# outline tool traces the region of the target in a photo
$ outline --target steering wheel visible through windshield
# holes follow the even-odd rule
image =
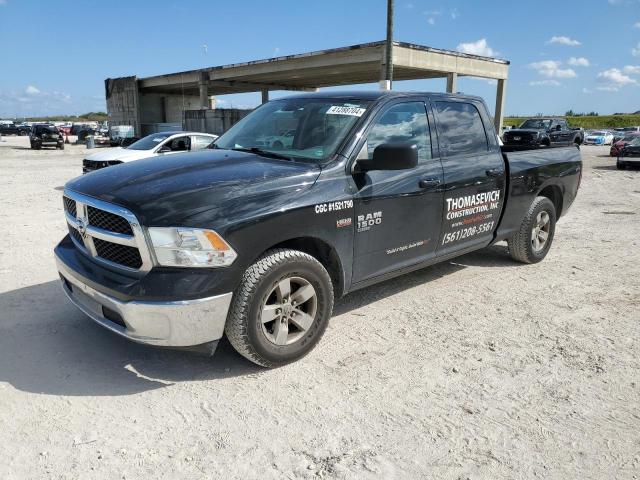
[[[315,98],[277,99],[258,108],[231,128],[215,142],[215,148],[253,151],[259,154],[266,153],[286,158],[325,161],[335,152],[354,125],[365,112],[370,102],[358,100],[351,102],[339,100]]]

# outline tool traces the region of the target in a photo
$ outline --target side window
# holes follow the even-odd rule
[[[191,150],[194,151],[206,149],[214,140],[215,138],[201,135],[195,135],[193,139]]]
[[[378,145],[386,143],[409,143],[416,144],[418,148],[418,156],[421,161],[431,158],[431,147],[429,126],[424,102],[407,102],[392,106],[377,119],[368,134],[365,146],[369,158],[372,158],[374,150]]]
[[[188,151],[190,148],[190,139],[187,135],[183,137],[179,137],[169,142],[169,146],[172,151]]]
[[[457,102],[436,102],[436,119],[438,126],[439,141],[441,148],[441,153],[443,157],[468,154],[482,154],[488,152],[488,143],[485,129],[478,110],[475,106],[469,103]]]

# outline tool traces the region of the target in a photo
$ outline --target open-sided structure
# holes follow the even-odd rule
[[[374,83],[384,77],[386,43],[381,41],[339,48],[167,74],[143,78],[127,77],[106,80],[107,107],[111,124],[132,124],[139,134],[143,124],[181,123],[184,110],[211,109],[211,96],[247,92],[262,92],[263,102],[268,100],[270,90],[314,91],[321,87]],[[499,129],[502,125],[506,83],[508,76],[509,61],[394,41],[392,51],[394,80],[407,80],[437,78],[447,78],[447,92],[456,92],[458,76],[471,76],[497,80],[497,89],[495,111],[495,125]]]

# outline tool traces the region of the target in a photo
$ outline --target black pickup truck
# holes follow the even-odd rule
[[[530,118],[523,122],[518,128],[505,131],[502,137],[505,151],[523,150],[545,147],[570,146],[578,146],[582,144],[584,140],[584,131],[579,128],[574,128],[570,127],[565,119],[561,118]]]
[[[62,204],[70,232],[54,250],[63,287],[70,300],[95,321],[114,332],[137,342],[163,346],[198,348],[212,352],[224,332],[237,351],[260,366],[277,366],[296,360],[311,350],[325,331],[336,298],[363,287],[506,240],[513,259],[530,264],[542,260],[550,249],[557,219],[567,211],[576,197],[582,173],[580,153],[576,147],[503,154],[484,102],[478,97],[429,93],[330,92],[303,95],[270,101],[255,110],[219,138],[212,150],[137,161],[90,173],[66,183]],[[274,132],[295,130],[294,138],[284,146],[264,146]]]

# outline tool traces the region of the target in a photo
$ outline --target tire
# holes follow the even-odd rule
[[[519,231],[508,240],[509,252],[512,258],[517,261],[530,264],[542,261],[548,253],[554,238],[556,219],[556,211],[553,203],[546,197],[537,196],[531,205],[521,224]],[[546,238],[542,244],[541,242],[542,235],[534,236],[535,229],[539,227],[545,220],[544,227],[539,231],[546,233]]]
[[[40,150],[42,146],[40,143],[33,143],[31,146],[31,148],[36,150]]]
[[[621,160],[617,160],[616,165],[617,169],[620,170],[626,170],[626,165],[625,163],[620,161]]]
[[[283,149],[283,145],[282,142],[278,141],[275,141],[271,147],[279,150]]]
[[[63,150],[64,150],[64,143],[60,143],[62,144],[58,144],[57,147],[58,149]]]
[[[254,363],[266,367],[278,367],[300,359],[310,352],[323,335],[332,313],[334,297],[332,281],[324,266],[315,258],[306,253],[288,249],[269,250],[247,269],[238,288],[234,294],[225,328],[226,335],[233,347],[242,355]],[[312,290],[314,295],[294,306],[294,296],[302,299],[310,295]],[[305,329],[297,326],[295,318],[304,320]],[[286,283],[290,285],[288,298],[286,294]],[[267,319],[274,319],[263,322],[263,316]]]

